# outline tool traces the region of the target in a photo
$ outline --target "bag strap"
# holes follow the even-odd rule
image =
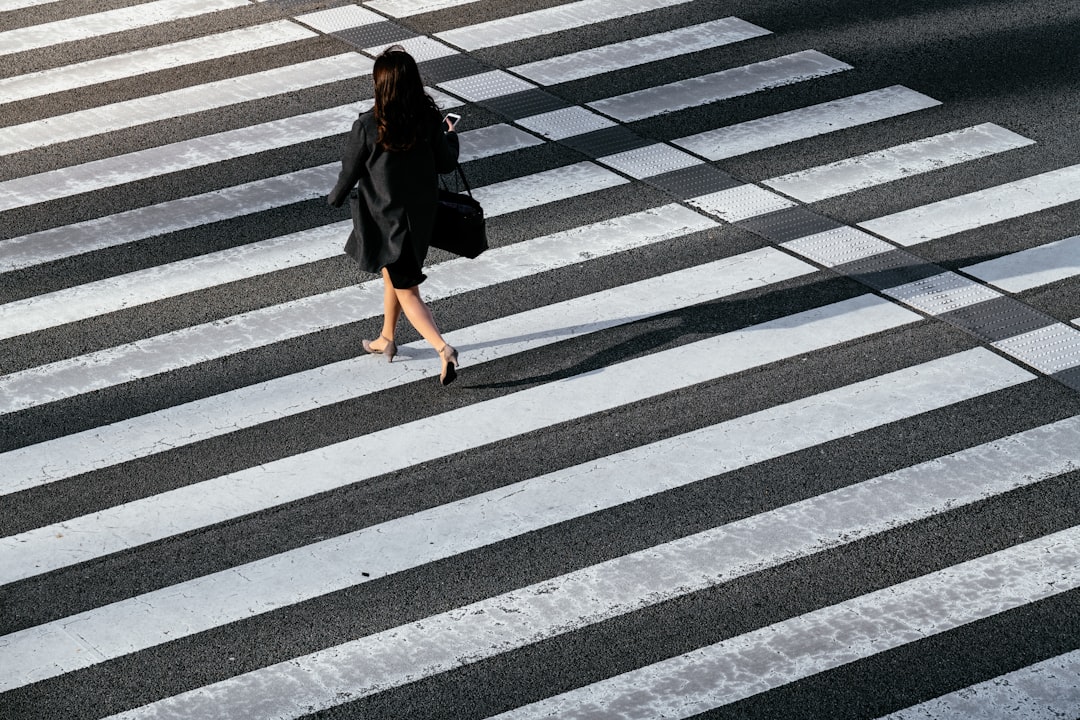
[[[456,171],[461,180],[466,191],[470,198],[472,198],[471,188],[463,171],[459,163],[456,166]]]

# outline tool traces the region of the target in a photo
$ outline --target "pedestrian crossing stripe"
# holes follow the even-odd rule
[[[249,6],[248,0],[157,0],[132,7],[122,8],[0,32],[0,56],[23,52],[123,31],[144,28],[154,25],[190,18],[215,12]]]
[[[501,610],[495,627],[549,627],[527,641],[534,642],[558,628],[562,632],[710,586],[743,574],[941,511],[941,498],[931,489],[929,498],[871,497],[870,505],[848,503],[848,489],[805,502],[824,508],[805,515],[801,507],[784,508],[649,549],[477,604],[484,611],[466,607],[415,624],[433,632],[431,649],[439,656],[445,640],[436,629],[447,618],[486,615],[499,608],[523,622],[504,625]],[[411,551],[369,552],[351,545],[354,538],[380,538],[376,527],[193,581],[6,636],[7,651],[0,660],[0,691],[89,665],[177,638],[397,571],[379,566],[381,562],[424,562],[411,552],[430,545],[410,545]],[[624,454],[632,460],[623,468],[619,455],[575,471],[590,476],[594,468],[615,465],[609,482],[679,482],[651,466],[665,451],[680,455],[679,465],[693,479],[703,478],[1031,380],[1032,375],[986,350],[976,348],[745,416]],[[385,450],[390,434],[402,435],[402,442],[391,445],[413,455],[400,461],[405,466],[423,461],[415,452],[436,453],[477,446],[458,437],[439,437],[421,427],[466,428],[482,423],[495,441],[507,422],[538,424],[562,419],[551,416],[564,404],[577,405],[593,395],[583,386],[609,397],[644,383],[610,383],[592,373],[394,428],[326,448],[317,455],[344,450],[355,459],[354,448],[365,441]],[[301,484],[285,476],[299,471],[307,484],[327,476],[311,473],[312,458],[295,456],[259,468],[259,496],[294,492]],[[377,658],[379,634],[348,644],[349,665],[366,656],[355,668],[365,682],[380,690],[394,685],[377,680],[384,658]],[[672,350],[607,368],[604,373],[638,366],[645,376],[660,380],[671,356],[687,350],[717,357],[716,341]],[[507,650],[526,638],[484,637],[488,629],[475,626],[465,633],[487,647],[447,642],[444,649],[459,648],[452,658],[478,657]],[[12,538],[5,538],[2,582],[12,580],[15,563],[26,563],[37,544],[28,534],[18,539],[18,559],[10,552]],[[356,460],[325,457],[316,466],[356,478]],[[138,517],[177,520],[179,508],[140,508]],[[558,593],[559,616],[545,617],[549,602],[529,608],[532,599]],[[455,664],[450,657],[426,657],[422,666],[441,672]],[[524,417],[518,403],[526,395],[541,396],[544,404]],[[291,583],[282,584],[272,565],[279,560],[294,569]],[[447,521],[449,527],[483,533],[484,524]],[[105,524],[132,537],[134,528],[112,517]],[[504,515],[494,526],[519,527],[515,515]],[[416,678],[419,668],[408,666],[393,676]],[[436,446],[420,447],[406,435],[427,438]],[[197,497],[234,498],[237,489]],[[745,535],[756,531],[769,541],[752,542]],[[69,520],[64,532],[80,534],[78,524]],[[954,382],[961,367],[967,373],[963,384]],[[259,583],[258,602],[253,602],[252,583]],[[315,655],[332,657],[339,653],[333,648]],[[288,705],[275,698],[275,713]],[[588,501],[578,511],[590,512]],[[1014,486],[1003,482],[1001,492]],[[389,634],[400,637],[402,627]]]
[[[961,268],[963,272],[1010,293],[1019,293],[1037,287],[1080,275],[1080,235],[1079,235]]]
[[[275,21],[266,24],[251,26],[165,45],[148,48],[12,77],[0,78],[0,104],[4,104],[158,71],[221,58],[317,37],[314,33],[290,21]]]

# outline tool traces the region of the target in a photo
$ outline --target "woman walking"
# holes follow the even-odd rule
[[[381,272],[384,284],[384,322],[379,339],[362,341],[365,352],[384,355],[391,362],[396,352],[395,329],[402,311],[419,334],[436,349],[442,361],[441,384],[447,385],[457,377],[458,352],[444,341],[430,311],[419,295],[419,285],[426,277],[422,271],[434,225],[438,194],[438,175],[455,169],[460,145],[452,121],[442,119],[440,111],[425,90],[415,60],[399,46],[391,46],[376,59],[373,70],[375,101],[373,110],[361,114],[352,127],[343,156],[340,176],[327,201],[338,208],[349,198],[354,224],[344,250],[367,272]]]

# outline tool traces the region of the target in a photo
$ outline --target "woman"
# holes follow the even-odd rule
[[[398,45],[386,49],[375,61],[373,71],[375,102],[373,110],[360,115],[353,126],[344,152],[339,180],[327,199],[336,208],[349,199],[354,223],[344,250],[367,272],[381,272],[384,284],[384,321],[380,337],[373,341],[363,340],[363,349],[369,353],[383,355],[391,362],[396,352],[395,327],[402,311],[419,334],[436,349],[443,363],[439,381],[445,386],[457,377],[458,352],[444,341],[428,308],[419,295],[419,285],[426,277],[422,271],[434,225],[438,193],[438,174],[451,171],[456,166],[459,144],[452,120],[445,120],[424,87],[415,60]]]

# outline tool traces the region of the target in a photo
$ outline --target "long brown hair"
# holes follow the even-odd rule
[[[424,135],[433,115],[437,116],[438,109],[433,100],[426,92],[415,60],[401,46],[395,45],[386,49],[376,58],[373,69],[375,97],[374,112],[378,130],[377,141],[384,150],[399,151],[411,149]]]

